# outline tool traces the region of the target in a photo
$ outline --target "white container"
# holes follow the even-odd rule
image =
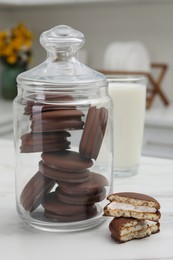
[[[124,76],[118,77],[110,76],[108,77],[109,85],[109,93],[113,101],[114,111],[113,119],[114,125],[114,174],[121,177],[126,176],[130,176],[135,175],[138,171],[140,160],[142,143],[143,139],[144,121],[145,114],[146,96],[146,79],[143,77],[134,77]]]

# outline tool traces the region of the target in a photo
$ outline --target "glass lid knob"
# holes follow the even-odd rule
[[[84,35],[80,32],[66,25],[60,25],[42,33],[40,37],[40,42],[41,44],[51,56],[53,55],[57,60],[61,58],[61,59],[69,57],[74,56],[77,51],[82,47],[85,41]]]

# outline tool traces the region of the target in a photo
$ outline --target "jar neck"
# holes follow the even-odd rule
[[[52,100],[58,96],[70,96],[75,100],[87,100],[105,98],[103,97],[108,96],[108,89],[107,85],[99,86],[94,86],[93,84],[85,86],[73,86],[75,87],[69,86],[47,86],[43,85],[41,86],[31,85],[29,86],[18,84],[18,97],[21,97],[27,99],[41,100],[43,101],[47,99],[47,97],[51,97]]]

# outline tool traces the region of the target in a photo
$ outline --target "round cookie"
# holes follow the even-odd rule
[[[53,168],[46,166],[41,160],[39,163],[39,171],[46,176],[50,178],[55,179],[57,182],[62,181],[60,182],[77,183],[82,183],[88,180],[89,178],[90,171],[86,169],[86,170],[72,172],[70,171],[64,171]]]
[[[59,201],[56,196],[55,193],[56,192],[52,192],[47,195],[42,205],[44,205],[43,206],[45,210],[45,216],[49,218],[53,221],[70,222],[82,220],[86,219],[93,216],[97,214],[97,209],[95,205],[79,205],[67,204]]]
[[[100,126],[97,127],[97,131],[94,139],[94,145],[92,151],[92,158],[97,159],[97,157],[99,153],[100,148],[102,144],[103,139],[105,134],[107,124],[108,116],[108,110],[103,107],[99,109],[99,122]]]
[[[65,118],[69,118],[67,117],[77,119],[79,117],[80,119],[83,115],[84,116],[83,112],[80,111],[76,109],[56,109],[58,110],[46,111],[44,113],[38,114],[34,114],[31,116],[32,120],[33,120],[37,121],[41,119],[42,121],[43,123],[44,121],[45,120],[59,120]]]
[[[70,143],[71,142],[67,141],[67,137],[71,134],[65,131],[61,131],[61,132],[40,133],[27,133],[21,136],[21,139],[22,143],[20,147],[20,151],[23,153],[37,152],[41,152],[46,151],[44,152],[52,151],[56,151],[68,149],[70,148]]]
[[[79,184],[73,184],[63,183],[59,183],[61,190],[62,191],[67,194],[72,195],[76,195],[85,196],[88,194],[96,194],[103,190],[104,186],[108,186],[108,182],[106,178],[102,175],[98,173],[95,173],[91,172],[90,175],[89,180],[86,182]]]
[[[35,132],[43,132],[58,131],[68,129],[82,129],[84,124],[84,123],[80,117],[84,116],[83,112],[80,111],[76,109],[58,109],[56,110],[52,110],[38,113],[34,113],[30,116],[31,122],[32,120],[31,127],[32,131]]]
[[[90,158],[91,157],[91,153],[94,146],[94,137],[96,137],[97,125],[98,127],[99,119],[99,112],[97,108],[95,107],[91,107],[88,111],[88,112],[84,129],[79,148],[79,152],[83,155]]]
[[[84,156],[95,159],[96,161],[103,140],[106,128],[108,116],[108,112],[106,108],[102,107],[103,108],[97,109],[96,107],[92,107],[90,108],[89,108],[87,116],[85,125],[81,139],[79,148],[79,152]]]
[[[53,222],[75,222],[85,220],[93,217],[97,215],[98,211],[97,213],[97,208],[94,204],[93,207],[92,207],[87,211],[83,214],[73,215],[58,215],[45,210],[44,214],[46,218],[47,218]]]
[[[48,178],[43,175],[39,172],[37,172],[29,181],[25,186],[22,192],[20,197],[20,201],[24,209],[31,212],[35,210],[43,201],[45,196],[53,187],[55,183],[55,181]]]
[[[37,121],[32,121],[31,126],[31,130],[34,132],[47,132],[67,130],[72,130],[83,129],[84,122],[80,119],[72,118],[71,119],[63,118],[64,119],[57,121],[51,120],[47,120],[41,121],[43,120]]]
[[[41,156],[43,161],[46,166],[57,169],[65,171],[72,171],[70,172],[78,171],[82,171],[86,169],[91,167],[93,165],[93,161],[91,159],[83,157],[83,156],[76,152],[72,151],[64,151],[60,152],[51,152],[47,153],[43,152]]]
[[[67,194],[62,191],[60,186],[56,188],[56,195],[60,202],[61,201],[70,204],[82,204],[84,205],[89,204],[93,204],[97,202],[102,201],[106,196],[106,189],[104,187],[96,192],[92,194],[88,194],[82,195],[84,194],[78,195],[80,194],[75,195]]]
[[[70,104],[73,99],[73,97],[69,95],[53,95],[47,94],[43,96],[41,95],[40,97],[37,93],[37,95],[31,95],[27,98],[29,99],[26,104],[24,111],[25,116],[26,115],[30,115],[42,112],[60,109],[75,109],[75,106]],[[68,103],[69,101],[69,105]],[[36,101],[33,101],[34,100]]]

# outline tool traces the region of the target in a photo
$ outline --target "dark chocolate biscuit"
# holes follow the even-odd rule
[[[39,172],[37,172],[29,181],[24,188],[22,192],[20,197],[20,201],[24,209],[31,212],[35,210],[43,201],[45,196],[53,187],[55,183],[55,181],[48,178],[43,175]]]
[[[31,126],[31,130],[34,132],[47,132],[67,130],[74,130],[83,129],[84,122],[80,119],[72,118],[70,119],[64,118],[58,121],[51,120],[47,120],[41,121],[43,120],[37,121],[32,121]]]
[[[67,139],[67,138],[71,134],[65,131],[58,131],[60,132],[42,133],[27,133],[21,136],[21,139],[22,143],[20,149],[21,152],[24,153],[37,152],[41,152],[46,151],[44,152],[52,151],[56,151],[65,150],[70,148],[70,143]]]
[[[102,201],[106,196],[106,190],[103,186],[103,188],[98,190],[97,192],[88,194],[81,194],[73,195],[65,193],[61,190],[61,186],[60,186],[56,188],[56,195],[60,202],[61,201],[70,204],[84,204],[82,205],[89,204],[93,204]]]
[[[82,172],[81,171],[85,170],[93,165],[93,161],[91,159],[83,157],[83,156],[76,152],[72,151],[63,151],[61,152],[56,152],[42,153],[42,159],[45,165],[49,167],[65,171],[72,171],[70,172],[78,171]]]
[[[74,183],[82,183],[88,180],[89,178],[90,172],[88,169],[80,171],[73,171],[75,172],[59,170],[54,168],[49,167],[46,165],[41,161],[39,163],[39,171],[46,176],[50,178],[55,179],[58,183],[59,181],[63,182]]]
[[[52,95],[48,94],[46,95],[35,95],[28,97],[28,100],[26,104],[24,114],[29,115],[31,120],[31,128],[32,132],[52,132],[64,130],[83,129],[84,122],[81,120],[84,115],[81,111],[76,109],[76,107],[72,104],[73,100],[72,96],[64,95]],[[36,102],[31,100],[36,99]]]
[[[44,214],[46,218],[47,218],[53,222],[75,222],[85,220],[93,217],[97,215],[98,211],[97,213],[97,208],[94,204],[92,207],[87,210],[87,211],[82,214],[68,215],[63,215],[55,214],[46,210],[45,210]]]
[[[56,192],[52,192],[47,195],[42,205],[44,205],[43,206],[45,210],[45,216],[53,221],[68,222],[72,222],[87,219],[97,214],[97,210],[95,205],[79,205],[67,204],[59,201],[56,196],[55,193]]]
[[[102,191],[105,186],[108,186],[108,182],[106,178],[102,175],[98,173],[91,172],[88,181],[80,184],[73,184],[63,183],[59,183],[62,191],[67,194],[74,195],[86,196],[88,194],[97,194]]]
[[[112,238],[118,243],[122,243],[135,239],[139,239],[147,237],[151,235],[152,234],[158,233],[160,230],[160,226],[159,222],[144,220],[140,220],[132,218],[127,218],[122,217],[118,218],[115,218],[111,221],[109,225],[109,229],[111,233]]]
[[[85,115],[80,111],[76,109],[69,109],[71,110],[63,109],[58,109],[60,110],[47,111],[43,113],[39,114],[33,114],[31,117],[32,120],[36,121],[41,120],[44,124],[44,120],[57,120],[57,121],[61,119],[62,120],[64,118],[70,118],[68,119],[72,118],[75,119],[80,118]]]
[[[147,195],[139,193],[127,192],[120,192],[122,193],[118,193],[110,194],[107,199],[111,202],[104,208],[104,215],[108,216],[119,217],[131,217],[139,219],[146,219],[154,221],[158,221],[159,220],[161,215],[159,209],[160,209],[160,205],[158,201],[151,197]]]
[[[103,140],[106,128],[108,116],[108,112],[106,108],[102,107],[103,108],[97,109],[96,107],[92,107],[90,108],[89,108],[87,116],[85,125],[80,143],[79,150],[80,153],[84,156],[95,159],[96,161]]]
[[[42,95],[36,94],[38,95],[30,95],[26,104],[24,112],[25,115],[31,115],[47,111],[49,111],[61,109],[75,109],[75,106],[71,104],[71,101],[73,101],[73,97],[69,95],[49,95],[51,94]],[[37,101],[32,101],[35,100]]]
[[[32,120],[31,128],[33,132],[44,132],[57,131],[69,129],[82,129],[84,124],[84,123],[81,118],[85,115],[80,111],[76,109],[58,109],[56,110],[50,111],[46,111],[42,113],[35,113],[31,115],[31,122]]]

